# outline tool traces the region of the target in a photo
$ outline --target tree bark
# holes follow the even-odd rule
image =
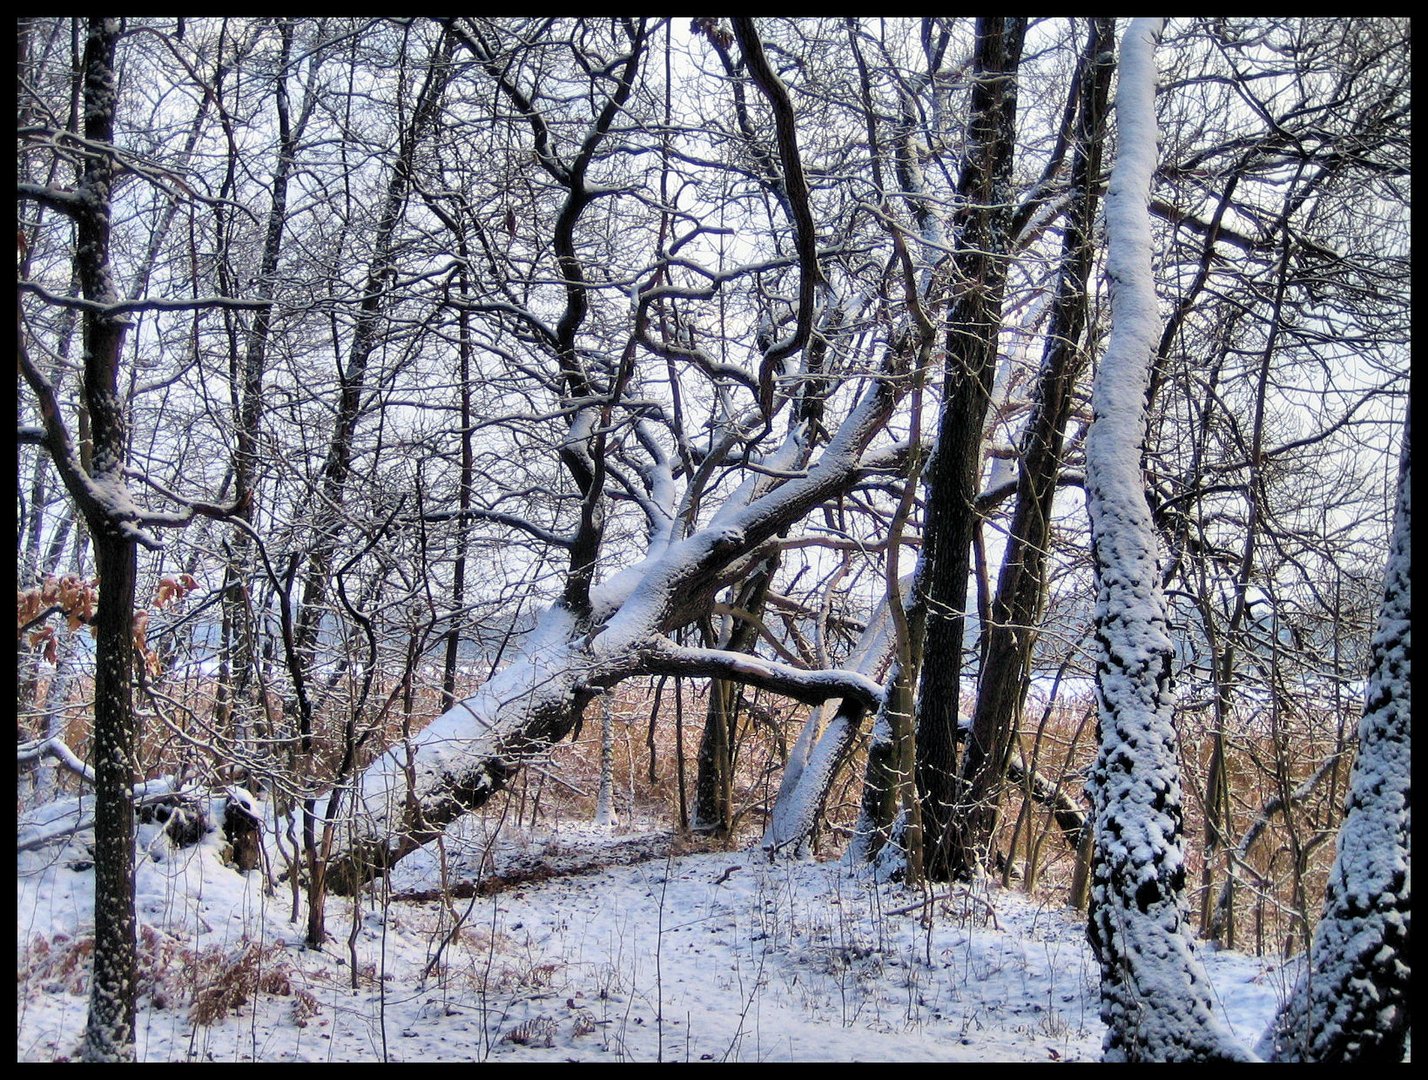
[[[97,642],[93,750],[95,774],[95,930],[94,965],[83,1053],[85,1060],[131,1060],[134,1055],[135,978],[134,829],[132,798],[135,729],[132,705],[133,640],[132,629],[137,573],[135,538],[113,514],[90,511],[89,524],[101,586],[96,621]],[[117,376],[128,320],[98,313],[85,313],[84,395],[88,406],[92,446],[92,482],[122,488],[126,438]],[[112,161],[101,152],[88,156],[76,218],[81,282],[85,297],[103,302],[114,300],[109,258]],[[91,19],[85,49],[85,136],[92,147],[112,144],[116,101],[114,60],[119,31],[118,19]]]
[[[97,634],[94,718],[92,752],[95,774],[94,870],[95,880],[95,933],[94,964],[83,1056],[88,1061],[132,1060],[134,1055],[135,977],[136,931],[133,872],[135,825],[131,798],[135,736],[131,690],[133,663],[132,626],[137,569],[135,543],[106,529],[94,528],[93,537],[97,571],[102,582],[95,623]]]
[[[1079,344],[1086,323],[1096,197],[1111,76],[1114,69],[1114,19],[1094,19],[1082,62],[1069,209],[1062,249],[1062,267],[1031,415],[1023,436],[1015,506],[989,624],[976,704],[961,767],[961,792],[952,817],[947,870],[963,877],[986,863],[987,847],[996,830],[1002,779],[1009,764],[1014,720],[1022,700],[1045,596],[1045,570],[1053,501],[1073,388],[1085,357]]]
[[[1017,94],[1016,76],[1026,25],[1024,18],[985,18],[978,21],[968,154],[958,187],[963,207],[956,224],[954,269],[956,296],[947,321],[944,396],[935,453],[926,470],[926,512],[917,599],[927,611],[915,724],[918,792],[921,798],[926,875],[933,880],[946,880],[951,872],[951,810],[958,800],[957,742],[963,642],[972,541],[978,518],[975,506],[984,429],[995,372],[1013,212],[1011,181]]]
[[[1372,667],[1343,821],[1327,886],[1322,915],[1314,934],[1307,969],[1257,1049],[1274,1061],[1402,1063],[1410,1025],[1411,813],[1411,462],[1409,425],[1405,420],[1394,527],[1384,579],[1383,599],[1372,645]]]
[[[1112,331],[1093,386],[1093,419],[1087,440],[1087,494],[1097,586],[1096,623],[1100,750],[1089,781],[1096,822],[1088,936],[1101,968],[1101,1015],[1106,1025],[1104,1048],[1106,1060],[1135,1061],[1245,1059],[1249,1056],[1219,1020],[1186,924],[1183,895],[1185,872],[1178,748],[1172,713],[1172,645],[1167,633],[1168,613],[1159,577],[1157,545],[1140,469],[1146,419],[1145,394],[1158,327],[1152,270],[1148,199],[1156,161],[1155,48],[1164,20],[1133,21],[1123,38],[1116,108],[1120,142],[1107,194]]]

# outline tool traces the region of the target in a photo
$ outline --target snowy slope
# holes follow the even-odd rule
[[[285,885],[265,896],[256,875],[244,877],[222,863],[218,838],[175,853],[152,826],[142,826],[138,895],[146,985],[140,1004],[138,1054],[142,1061],[797,1060],[1095,1061],[1102,1047],[1095,970],[1077,913],[1029,902],[1024,895],[982,885],[932,896],[856,879],[835,863],[768,864],[757,852],[670,855],[671,836],[566,825],[556,835],[502,830],[488,834],[478,822],[451,831],[443,844],[447,880],[464,899],[364,901],[354,917],[350,900],[333,898],[326,923],[337,938],[320,954],[303,949]],[[19,1061],[74,1057],[86,1017],[84,936],[92,927],[92,879],[80,835],[68,848],[21,853],[18,882]],[[1251,1043],[1271,1016],[1292,973],[1238,954],[1208,952],[1204,956],[1224,1017],[1238,1036]],[[442,855],[432,847],[401,865],[390,888],[395,895],[422,895],[440,886]],[[472,868],[485,862],[499,891],[471,897]],[[194,1012],[225,1013],[196,1024]],[[351,989],[352,949],[359,985]]]

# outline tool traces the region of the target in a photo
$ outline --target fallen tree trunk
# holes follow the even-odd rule
[[[810,670],[748,654],[679,646],[667,635],[709,611],[718,590],[739,579],[779,541],[779,534],[825,501],[849,490],[871,469],[888,469],[902,452],[899,448],[867,452],[898,400],[898,380],[882,376],[870,385],[821,454],[803,469],[782,467],[732,496],[706,527],[680,539],[671,532],[656,536],[645,559],[591,590],[589,617],[581,618],[561,601],[546,609],[511,664],[404,744],[391,747],[355,779],[349,819],[340,823],[327,874],[330,889],[349,893],[438,836],[451,821],[484,804],[507,785],[523,764],[539,758],[570,733],[595,695],[635,675],[671,675],[720,678],[766,689],[812,705],[837,698],[866,710],[881,703],[882,687],[861,672],[836,669]],[[777,456],[797,463],[807,459],[805,427],[797,426]],[[885,375],[895,374],[901,356],[891,350]]]

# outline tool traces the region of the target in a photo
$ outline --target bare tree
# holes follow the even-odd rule
[[[1196,958],[1185,920],[1181,794],[1176,733],[1171,717],[1173,648],[1167,634],[1168,614],[1160,587],[1156,542],[1139,466],[1144,438],[1144,401],[1158,324],[1150,254],[1149,190],[1156,160],[1155,47],[1163,21],[1137,20],[1124,32],[1116,103],[1119,143],[1107,194],[1112,315],[1111,338],[1096,373],[1093,394],[1095,414],[1087,441],[1087,497],[1096,566],[1100,750],[1090,779],[1095,816],[1095,847],[1088,935],[1100,962],[1106,1057],[1132,1061],[1244,1059],[1247,1055],[1217,1018],[1206,977]]]
[[[1394,527],[1384,577],[1383,600],[1372,644],[1373,659],[1345,812],[1323,905],[1303,976],[1257,1048],[1268,1060],[1293,1061],[1401,1063],[1410,1027],[1411,823],[1411,464],[1409,424],[1405,420]]]
[[[1166,106],[1166,159],[1153,204],[1166,263],[1182,265],[1155,360],[1149,457],[1155,518],[1169,549],[1163,580],[1176,597],[1181,679],[1192,687],[1185,707],[1206,716],[1209,754],[1202,773],[1192,744],[1185,763],[1203,826],[1201,928],[1232,945],[1247,942],[1242,916],[1254,909],[1253,937],[1307,944],[1313,916],[1297,898],[1327,870],[1327,857],[1312,854],[1339,824],[1330,792],[1340,781],[1346,738],[1355,717],[1341,689],[1360,658],[1342,601],[1346,569],[1376,560],[1361,544],[1379,534],[1386,494],[1379,468],[1360,471],[1355,455],[1338,452],[1348,443],[1384,439],[1389,413],[1378,407],[1401,386],[1396,357],[1407,349],[1406,298],[1391,281],[1407,253],[1407,239],[1380,214],[1402,182],[1407,116],[1402,29],[1391,20],[1269,21],[1247,36],[1233,19],[1189,24],[1171,61],[1178,90]],[[1337,329],[1328,334],[1316,314],[1326,302],[1337,311]],[[1217,108],[1222,93],[1254,104],[1246,113]],[[1268,99],[1261,90],[1281,77],[1294,92]],[[1345,93],[1347,86],[1368,83],[1379,89],[1367,98]],[[1280,841],[1288,848],[1276,872],[1266,857]],[[1350,618],[1367,626],[1373,618],[1371,600]],[[1304,778],[1322,773],[1330,783],[1304,788]],[[1192,117],[1224,117],[1209,130]],[[1267,808],[1293,808],[1280,819]],[[1203,198],[1205,211],[1186,212]]]
[[[87,1060],[128,1060],[134,1056],[135,925],[133,890],[134,826],[133,803],[137,766],[133,681],[142,625],[136,619],[137,549],[158,550],[157,527],[184,525],[197,513],[226,517],[232,508],[194,501],[177,514],[144,510],[129,483],[127,403],[121,376],[126,336],[139,315],[150,310],[198,310],[225,303],[215,297],[168,302],[146,298],[123,300],[114,285],[114,194],[122,170],[156,180],[139,156],[116,145],[119,92],[116,52],[125,29],[122,19],[94,18],[75,26],[83,31],[82,54],[76,56],[76,87],[82,87],[82,130],[75,131],[36,125],[25,134],[63,157],[74,156],[81,174],[73,190],[21,181],[19,196],[68,218],[74,229],[73,274],[80,287],[79,297],[56,295],[34,280],[22,279],[19,286],[51,308],[78,311],[85,348],[79,399],[70,407],[31,355],[30,344],[40,336],[22,311],[17,324],[19,364],[42,421],[37,429],[22,429],[22,437],[43,447],[87,525],[101,588],[93,624],[96,640],[93,719],[90,754],[93,761],[96,913],[93,975],[83,1055]],[[168,192],[141,265],[151,268],[173,215],[173,195]],[[136,290],[148,284],[147,268],[135,281]]]
[[[288,203],[293,171],[298,167],[298,149],[317,102],[313,77],[324,50],[313,50],[307,89],[294,116],[288,84],[296,30],[291,19],[276,24],[280,45],[276,56],[273,102],[278,131],[262,248],[254,286],[265,306],[254,312],[245,334],[229,319],[234,433],[232,463],[235,516],[240,525],[234,532],[231,555],[224,570],[221,668],[218,680],[215,723],[220,732],[231,735],[237,758],[254,763],[261,754],[255,742],[253,713],[257,711],[253,689],[257,634],[248,584],[254,559],[251,549],[263,462],[260,447],[265,408],[265,390],[282,252],[288,227]],[[234,216],[223,206],[215,216],[215,241],[220,251],[233,245]],[[239,291],[226,258],[217,267],[220,288],[229,293]],[[223,102],[225,67],[221,56],[214,77],[213,99]],[[257,788],[262,785],[256,769],[235,767],[237,777]],[[221,189],[232,195],[230,182]],[[230,155],[237,151],[230,139]]]
[[[667,634],[708,617],[715,593],[769,559],[790,525],[898,458],[897,449],[869,451],[900,392],[890,376],[904,360],[896,348],[858,370],[874,375],[820,454],[814,452],[824,421],[814,409],[795,414],[787,434],[768,451],[752,448],[771,431],[764,411],[791,399],[768,396],[776,370],[794,355],[809,363],[813,313],[793,304],[790,336],[770,335],[754,376],[712,356],[678,315],[679,304],[696,305],[772,272],[814,282],[820,272],[802,211],[794,214],[794,255],[713,273],[688,260],[661,253],[653,271],[640,270],[632,305],[622,317],[606,302],[611,288],[585,268],[589,222],[597,204],[587,176],[613,168],[606,138],[634,136],[617,123],[622,105],[639,99],[649,35],[641,23],[613,23],[621,58],[610,79],[592,73],[592,114],[573,129],[548,88],[523,81],[524,45],[503,39],[492,24],[453,23],[457,38],[515,109],[535,148],[535,164],[563,193],[548,254],[555,261],[564,294],[560,317],[551,324],[512,292],[510,300],[472,305],[489,319],[512,320],[559,375],[548,385],[559,394],[568,428],[560,459],[574,485],[575,529],[564,536],[509,514],[502,520],[571,553],[562,600],[545,612],[508,668],[411,740],[410,774],[402,748],[377,761],[364,775],[354,842],[340,852],[332,878],[354,884],[435,835],[446,822],[502,789],[519,764],[571,731],[594,692],[637,674],[719,676],[812,701],[848,694],[867,703],[880,699],[880,687],[859,675],[812,670],[727,649],[681,647]],[[672,453],[659,444],[663,416],[642,412],[637,397],[647,383],[636,360],[643,351],[706,371],[719,387],[715,405],[747,393],[741,413],[723,411],[725,431],[696,459],[674,413]],[[608,520],[608,486],[611,482],[645,519],[644,554],[596,584]],[[702,523],[693,516],[718,472],[753,455],[757,468],[719,495],[723,507]],[[624,318],[625,341],[603,354],[591,333],[612,318]],[[794,173],[798,147],[781,138],[782,177]],[[678,243],[700,242],[708,227],[695,224]],[[601,194],[604,200],[627,197],[619,186]],[[795,204],[808,197],[788,182]]]
[[[64,758],[56,734],[67,688],[86,686],[91,654],[19,647],[25,766],[48,752],[88,785],[125,737],[134,781],[192,765],[204,783],[251,782],[278,826],[266,850],[318,945],[325,890],[368,882],[579,733],[585,708],[628,681],[673,679],[679,757],[690,699],[703,721],[695,825],[733,835],[777,783],[762,842],[774,854],[827,853],[863,810],[850,853],[908,878],[982,874],[1031,835],[1032,803],[1048,808],[1041,835],[1090,836],[1080,799],[1088,702],[1066,710],[1067,740],[1021,738],[1024,702],[1060,711],[1099,616],[1102,675],[1092,939],[1103,958],[1111,1057],[1237,1056],[1213,1025],[1180,905],[1187,873],[1203,887],[1202,927],[1243,942],[1249,905],[1269,910],[1257,936],[1307,947],[1342,795],[1392,480],[1384,436],[1401,422],[1409,348],[1410,64],[1405,20],[1246,18],[1174,20],[1158,52],[1166,91],[1154,95],[1142,25],[1131,35],[1108,246],[1096,226],[1112,72],[1111,20],[457,17],[434,20],[334,17],[94,22],[27,17],[20,26],[20,563],[33,584],[95,539],[107,606],[95,732]],[[808,710],[779,777],[772,763],[746,801],[750,703],[772,693]],[[197,582],[186,614],[145,610],[149,583],[184,570]],[[121,621],[150,615],[144,670],[119,656]],[[115,709],[133,689],[164,734],[161,752]],[[1107,286],[1097,260],[1108,262],[1115,339],[1104,345]],[[1083,358],[1105,352],[1089,404]],[[172,674],[147,657],[193,660]]]

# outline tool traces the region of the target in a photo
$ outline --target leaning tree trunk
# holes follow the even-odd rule
[[[811,713],[789,753],[782,780],[760,844],[771,858],[779,855],[796,858],[811,854],[814,835],[829,793],[840,770],[853,754],[867,706],[856,698],[839,701],[831,700],[818,705]],[[867,625],[845,666],[871,679],[883,679],[894,654],[891,607],[886,598]],[[906,603],[911,584],[911,575],[907,575],[900,584],[898,603]]]
[[[1262,1039],[1258,1052],[1276,1061],[1402,1063],[1410,1024],[1411,808],[1411,649],[1410,434],[1405,422],[1395,521],[1384,582],[1384,594],[1372,647],[1372,667],[1343,823],[1327,886],[1322,916],[1314,935],[1306,970],[1287,1003]]]
[[[520,767],[569,734],[587,704],[601,691],[635,675],[670,675],[732,679],[812,704],[835,698],[856,702],[865,711],[881,704],[882,688],[863,674],[840,670],[808,671],[747,654],[677,646],[667,635],[707,614],[718,590],[744,578],[769,556],[780,532],[853,484],[875,460],[885,469],[896,452],[864,454],[869,443],[882,430],[902,389],[890,371],[871,385],[819,456],[803,471],[743,505],[725,505],[710,525],[680,540],[668,534],[655,542],[644,560],[609,579],[592,592],[589,615],[579,616],[562,601],[545,610],[510,665],[411,739],[385,752],[356,779],[351,826],[336,844],[328,873],[329,888],[348,892],[439,835],[446,825],[505,788]]]
[[[1088,935],[1100,965],[1105,1059],[1127,1061],[1243,1059],[1249,1056],[1215,1015],[1212,995],[1186,925],[1181,790],[1171,688],[1172,647],[1157,561],[1157,547],[1140,467],[1145,427],[1145,393],[1158,327],[1150,254],[1149,195],[1156,160],[1155,47],[1164,20],[1133,21],[1124,38],[1116,106],[1120,141],[1106,199],[1113,330],[1093,386],[1093,419],[1087,441],[1086,490],[1097,584],[1096,627],[1100,750],[1089,782],[1096,819]]]

